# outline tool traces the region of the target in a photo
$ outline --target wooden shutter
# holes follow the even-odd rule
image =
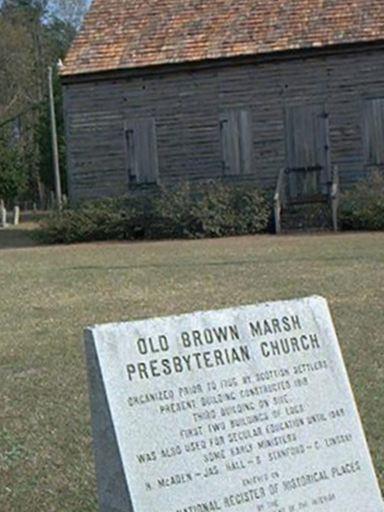
[[[320,113],[318,108],[311,106],[289,107],[286,112],[287,159],[289,168],[302,168],[313,167],[322,163],[322,157],[318,150],[318,141],[319,131],[317,125],[317,119]]]
[[[137,162],[135,151],[136,144],[135,137],[135,130],[131,128],[125,130],[126,153],[127,169],[129,183],[136,183],[138,175]]]
[[[130,183],[147,184],[158,182],[158,165],[157,144],[155,120],[151,118],[146,119],[140,119],[127,122],[125,126],[126,144],[126,157],[128,177]]]
[[[237,175],[248,174],[251,172],[252,160],[252,132],[251,115],[249,111],[245,110],[234,109],[222,113],[220,117],[220,130],[222,153],[222,158],[224,175]]]
[[[329,152],[328,129],[328,118],[323,105],[301,105],[287,107],[285,118],[286,144],[286,154],[287,166],[290,170],[289,187],[289,195],[293,197],[314,195],[326,191],[329,178]]]
[[[364,102],[364,131],[363,135],[364,137],[365,157],[367,165],[377,165],[384,164],[384,99],[380,98],[375,99],[369,99]]]
[[[252,170],[252,122],[251,115],[250,111],[244,110],[238,111],[238,121],[240,141],[239,140],[240,150],[240,164],[241,174],[250,174]]]

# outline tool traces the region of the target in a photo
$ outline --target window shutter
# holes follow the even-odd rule
[[[377,165],[384,164],[384,99],[378,98],[374,99],[366,100],[364,106],[364,134],[363,132],[366,163],[370,165]]]
[[[126,123],[126,152],[127,170],[130,183],[147,184],[158,182],[158,163],[157,144],[155,120],[151,117],[146,119],[139,119]]]
[[[251,116],[249,111],[236,109],[232,109],[221,114],[220,119],[220,131],[223,167],[224,175],[233,176],[237,176],[243,174],[248,174],[251,172],[252,158],[252,133]]]
[[[242,110],[238,112],[238,120],[240,140],[240,170],[241,174],[250,174],[252,171],[252,126],[251,113],[246,110]]]
[[[131,129],[126,129],[125,135],[126,139],[126,151],[127,169],[129,181],[131,183],[136,183],[138,180],[138,174],[137,161],[135,153],[135,147],[137,146],[137,142],[135,140],[135,130]]]
[[[236,118],[233,112],[226,112],[221,115],[220,120],[221,141],[223,170],[225,176],[236,175],[240,173],[239,156],[239,139]]]

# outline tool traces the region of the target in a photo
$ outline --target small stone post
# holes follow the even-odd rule
[[[4,203],[2,200],[0,203],[0,227],[2,228],[6,228],[7,226],[7,212],[5,206],[4,208]]]
[[[14,213],[13,222],[14,226],[18,226],[20,221],[20,208],[19,206],[15,206],[14,209]]]

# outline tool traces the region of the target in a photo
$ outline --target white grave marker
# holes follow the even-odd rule
[[[5,207],[1,205],[0,206],[0,227],[5,228],[8,226],[7,221],[7,211]]]
[[[304,299],[126,323],[96,326],[85,331],[89,372],[96,461],[101,510],[107,512],[205,512],[218,511],[241,512],[383,512],[384,507],[327,304],[322,297]]]

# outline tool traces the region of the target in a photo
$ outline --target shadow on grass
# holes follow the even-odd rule
[[[183,263],[169,263],[147,264],[148,263],[119,266],[105,266],[103,265],[68,267],[61,270],[65,271],[73,272],[81,271],[98,271],[103,272],[148,269],[190,268],[211,267],[243,266],[259,264],[280,265],[289,263],[292,259],[288,257],[276,257],[272,259],[269,256],[264,258],[259,258],[244,260],[214,261],[187,262]],[[351,261],[382,262],[382,258],[358,256],[352,254],[348,257],[342,256],[304,257],[294,258],[293,262],[313,262],[317,259],[323,262],[330,262],[335,263],[340,262]]]
[[[177,264],[173,263],[167,264],[144,264],[140,265],[120,266],[90,266],[70,267],[61,270],[70,271],[107,271],[105,272],[114,271],[126,270],[149,269],[174,268],[192,268],[205,266],[208,267],[219,267],[223,266],[244,265],[253,264],[258,262],[255,260],[246,260],[242,261],[226,261],[210,262],[188,263]]]
[[[0,250],[9,249],[21,248],[25,248],[34,247],[40,244],[32,237],[33,229],[31,226],[23,227],[22,225],[19,227],[10,227],[5,229],[1,228],[0,231]]]

